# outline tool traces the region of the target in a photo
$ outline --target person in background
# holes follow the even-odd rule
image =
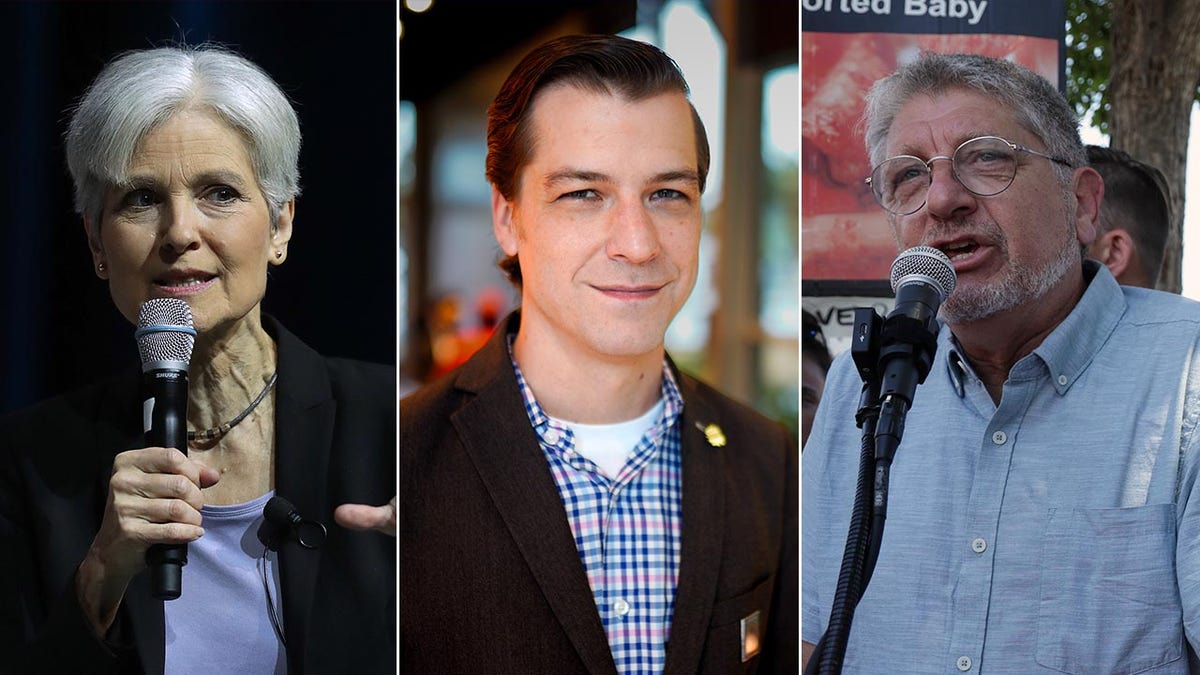
[[[696,283],[702,196],[710,160],[704,128],[687,98],[688,87],[673,60],[652,45],[610,35],[560,37],[533,50],[514,68],[489,109],[487,174],[492,186],[493,231],[506,256],[501,266],[520,290],[521,308],[501,321],[489,342],[460,368],[400,402],[401,671],[407,673],[762,672],[794,674],[798,668],[797,452],[788,430],[676,369],[664,348],[665,331]]]
[[[239,55],[213,46],[156,48],[125,53],[104,67],[70,115],[65,152],[95,272],[108,285],[115,308],[134,325],[144,302],[169,297],[186,301],[197,332],[189,367],[187,455],[174,448],[144,447],[143,405],[137,368],[0,420],[0,645],[6,655],[0,671],[25,673],[395,673],[395,540],[376,531],[395,532],[395,471],[395,368],[321,356],[261,309],[269,269],[287,261],[299,190],[300,125],[291,104],[266,72]],[[332,524],[322,546],[310,550],[290,536],[271,552],[256,537],[266,503],[277,495],[291,502],[299,516]],[[144,557],[154,544],[189,544],[180,597],[166,602],[152,596]]]
[[[854,612],[843,664],[845,673],[1189,673],[1189,654],[1200,645],[1200,399],[1200,304],[1175,295],[1120,286],[1106,267],[1080,254],[1095,237],[1104,181],[1088,162],[1073,109],[1056,87],[1022,65],[978,55],[925,53],[873,85],[867,97],[865,125],[872,193],[885,212],[899,251],[925,244],[946,253],[958,277],[954,290],[940,306],[936,353],[924,383],[917,388],[892,468],[886,524],[872,578]],[[827,628],[848,529],[860,454],[860,432],[854,421],[863,386],[850,353],[835,358],[802,462],[803,636],[806,661]]]
[[[1088,145],[1087,150],[1089,163],[1104,179],[1104,196],[1101,205],[1097,237],[1088,250],[1088,255],[1106,265],[1119,284],[1155,288],[1163,258],[1170,225],[1169,191],[1165,178],[1157,168],[1136,160],[1123,151],[1102,146]]]
[[[824,335],[816,316],[807,310],[802,310],[801,362],[802,448],[807,442],[809,434],[824,388],[825,380],[832,358],[826,344]]]

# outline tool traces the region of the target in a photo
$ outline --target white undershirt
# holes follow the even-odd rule
[[[616,479],[625,463],[649,428],[657,421],[665,406],[665,400],[661,398],[647,412],[632,420],[616,423],[595,425],[556,420],[571,430],[574,436],[575,451],[580,455],[595,463],[608,478]]]

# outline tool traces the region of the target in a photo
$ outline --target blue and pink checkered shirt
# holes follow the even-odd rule
[[[662,381],[663,412],[642,438],[614,481],[592,462],[575,451],[573,431],[544,413],[514,359],[513,365],[528,414],[558,488],[619,673],[661,673],[664,667],[679,569],[681,516],[681,449],[679,420],[684,404],[673,375],[664,362]]]

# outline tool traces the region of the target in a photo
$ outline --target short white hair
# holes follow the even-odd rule
[[[73,109],[66,135],[66,158],[74,184],[75,210],[99,223],[107,190],[128,181],[128,168],[141,138],[180,112],[196,110],[213,112],[243,136],[259,186],[267,201],[272,227],[276,225],[281,207],[300,193],[298,161],[301,138],[298,119],[288,98],[266,72],[243,57],[212,44],[189,47],[165,47],[124,52],[103,69]]]

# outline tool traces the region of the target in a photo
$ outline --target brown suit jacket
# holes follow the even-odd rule
[[[402,673],[616,673],[615,666],[561,500],[525,410],[509,359],[503,323],[491,340],[461,368],[400,402],[400,655]],[[665,668],[666,673],[798,672],[797,495],[797,448],[786,429],[688,376],[677,377],[685,404],[682,418],[683,504],[680,571]],[[762,653],[741,663],[741,618],[761,611]],[[720,426],[728,442],[723,448],[711,445],[701,429],[712,422]],[[516,330],[518,315],[507,320],[508,332]]]

